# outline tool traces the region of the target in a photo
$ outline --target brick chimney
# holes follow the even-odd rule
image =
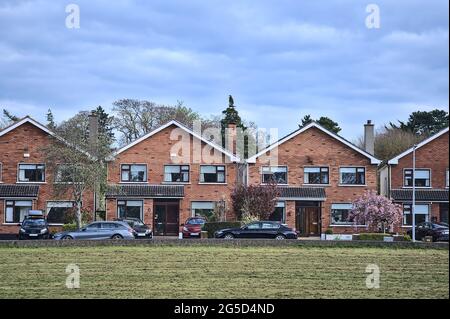
[[[92,155],[97,156],[98,132],[99,130],[98,117],[93,111],[89,116],[89,151]]]
[[[374,153],[375,134],[374,129],[374,125],[371,120],[368,120],[366,124],[364,126],[364,148],[366,152],[373,155]]]
[[[234,123],[229,123],[225,131],[226,147],[226,149],[230,151],[234,154],[236,154],[237,150],[237,125]]]

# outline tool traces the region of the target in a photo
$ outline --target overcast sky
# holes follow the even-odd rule
[[[241,116],[254,121],[261,127],[278,127],[281,135],[296,129],[301,117],[309,113],[314,117],[327,116],[341,123],[343,137],[353,139],[360,135],[364,121],[371,119],[378,124],[405,118],[414,110],[448,109],[449,89],[449,33],[448,0],[343,1],[257,0],[160,0],[75,0],[71,1],[49,0],[0,0],[0,106],[22,116],[28,114],[43,122],[48,107],[52,109],[58,122],[80,111],[101,105],[110,110],[112,101],[122,98],[144,99],[174,105],[178,99],[204,115],[220,113],[227,105],[228,94],[232,94]],[[66,28],[66,6],[72,2],[80,6],[80,29]],[[366,27],[366,5],[376,3],[380,9],[381,24],[379,29]]]

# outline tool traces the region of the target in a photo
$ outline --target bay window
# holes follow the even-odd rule
[[[339,203],[337,204],[332,204],[331,209],[331,224],[336,225],[351,225],[353,221],[349,220],[349,215],[352,208],[352,204],[344,203]]]
[[[207,221],[212,221],[214,220],[215,210],[215,202],[209,201],[198,201],[196,202],[192,202],[191,205],[192,217],[205,217]]]

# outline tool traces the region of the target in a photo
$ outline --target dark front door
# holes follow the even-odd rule
[[[321,210],[320,206],[304,206],[298,205],[296,208],[296,228],[298,232],[299,230],[299,235],[304,237],[313,236],[320,236],[321,231],[320,227],[321,213],[320,215]]]
[[[155,201],[154,206],[154,225],[153,223],[154,234],[164,236],[169,235],[178,235],[179,229],[179,202],[163,202]]]

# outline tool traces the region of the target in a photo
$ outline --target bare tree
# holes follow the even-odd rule
[[[424,139],[424,136],[417,135],[410,131],[406,131],[399,128],[384,127],[377,131],[375,137],[375,156],[382,160],[387,160],[401,153]],[[364,137],[359,137],[356,143],[360,148],[364,148]]]

